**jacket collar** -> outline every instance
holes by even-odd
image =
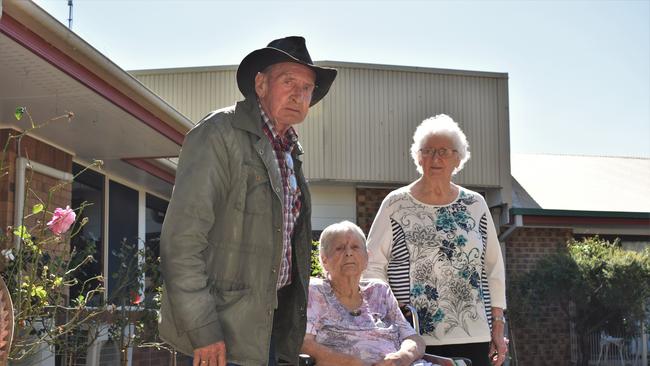
[[[235,107],[234,122],[233,127],[247,131],[259,137],[259,138],[266,137],[262,129],[262,125],[261,114],[257,100],[254,98],[246,98],[245,100],[237,102]],[[294,149],[295,155],[301,155],[305,153],[299,141],[296,141]]]
[[[234,122],[233,127],[247,131],[260,137],[265,137],[262,128],[261,114],[257,102],[254,98],[248,98],[237,103],[235,107]]]

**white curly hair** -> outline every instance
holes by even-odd
[[[444,136],[450,138],[455,150],[457,150],[460,161],[459,166],[453,171],[452,176],[461,171],[465,164],[470,158],[469,145],[466,136],[457,123],[450,117],[444,114],[440,114],[426,119],[416,128],[413,137],[413,143],[410,149],[412,158],[418,172],[423,175],[422,167],[419,164],[419,151],[428,138],[435,136]]]
[[[365,251],[366,249],[366,237],[362,229],[358,225],[346,220],[333,224],[332,224],[325,228],[321,234],[319,240],[320,243],[319,248],[319,257],[322,267],[322,258],[330,256],[330,247],[338,236],[351,232],[357,236]]]

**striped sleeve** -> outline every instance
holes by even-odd
[[[368,266],[362,277],[368,279],[378,279],[388,283],[387,270],[388,263],[390,259],[390,255],[392,243],[392,234],[388,204],[390,193],[383,201],[376,215],[368,235],[367,247],[368,253]]]
[[[481,275],[481,291],[484,307],[485,305],[486,316],[490,330],[492,327],[492,321],[491,298],[488,280],[487,277],[485,263],[485,258],[487,246],[488,238],[488,232],[487,225],[488,227],[487,213],[483,213],[480,220],[479,225],[479,230],[481,235],[482,243],[482,249],[481,262],[482,266]]]
[[[399,223],[390,218],[391,225],[391,229],[393,240],[392,244],[391,257],[388,264],[387,273],[390,286],[397,300],[401,304],[406,304],[410,303],[410,258],[405,239],[405,235],[403,230]]]

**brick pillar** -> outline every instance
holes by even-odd
[[[383,200],[394,188],[387,189],[385,188],[357,188],[356,192],[357,220],[357,226],[358,224],[367,235],[368,233],[376,214]]]
[[[518,365],[570,365],[571,356],[570,343],[570,331],[568,319],[557,306],[548,305],[534,310],[537,314],[525,315],[521,321],[511,320],[510,328],[515,345]],[[506,240],[506,277],[509,281],[522,273],[530,271],[540,258],[566,248],[566,243],[572,236],[572,231],[568,229],[544,228],[519,228]]]

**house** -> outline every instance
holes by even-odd
[[[364,230],[368,230],[375,213],[387,191],[411,182],[419,176],[408,153],[415,128],[423,119],[442,113],[448,114],[461,125],[468,137],[473,157],[455,180],[460,184],[483,193],[497,218],[496,222],[507,223],[511,196],[509,161],[508,76],[504,73],[469,71],[327,61],[323,61],[316,64],[337,68],[339,73],[328,95],[310,110],[308,118],[296,128],[304,151],[304,165],[313,201],[312,224],[316,235],[329,224],[346,219],[357,222]],[[235,83],[237,65],[130,71],[134,76],[195,123],[212,110],[233,104],[241,98]]]
[[[34,194],[46,198],[48,189],[61,181],[72,181],[69,185],[55,194],[51,203],[56,207],[77,206],[84,201],[92,203],[82,214],[90,220],[80,235],[96,244],[94,255],[97,262],[89,271],[105,276],[103,285],[111,292],[115,284],[110,275],[120,264],[113,252],[121,247],[123,239],[138,244],[140,248],[155,245],[173,185],[173,170],[169,170],[166,157],[177,157],[185,134],[192,125],[191,121],[32,2],[1,0],[0,5],[0,141],[3,147],[9,136],[32,128],[28,116],[37,124],[48,123],[32,131],[18,143],[9,143],[5,161],[8,173],[0,181],[0,227],[17,226],[22,223],[22,213],[35,202]],[[98,364],[100,356],[108,357],[111,350],[104,336],[87,354],[88,365]],[[53,351],[43,348],[41,355],[22,364],[56,365],[60,363],[59,358],[47,357]],[[133,355],[134,365],[142,358],[159,365],[152,357],[162,357],[166,362],[168,355],[135,351]],[[103,169],[92,169],[79,173],[95,160],[103,160]],[[17,107],[26,107],[25,117],[18,121],[14,116]],[[27,202],[23,199],[27,181],[30,189]],[[60,116],[64,118],[49,121]]]
[[[94,274],[102,274],[109,294],[113,285],[109,276],[120,264],[112,252],[120,248],[123,239],[138,240],[141,246],[155,245],[174,180],[175,160],[185,133],[206,113],[216,108],[232,104],[241,98],[235,84],[235,66],[133,72],[150,90],[30,1],[3,1],[0,22],[0,133],[4,142],[11,135],[29,128],[27,119],[18,121],[13,117],[17,107],[25,107],[36,123],[73,112],[71,122],[54,122],[30,132],[19,148],[12,143],[7,156],[10,167],[9,179],[0,185],[0,224],[4,226],[20,224],[21,214],[32,203],[21,200],[25,176],[29,175],[36,194],[45,195],[48,187],[61,180],[73,181],[69,187],[55,195],[53,203],[58,206],[75,205],[85,201],[94,203],[82,213],[89,221],[82,234],[86,242],[91,241],[96,245]],[[332,222],[350,218],[367,229],[386,190],[408,183],[417,176],[408,154],[411,133],[420,121],[435,114],[446,113],[459,121],[469,136],[475,157],[458,177],[460,183],[484,193],[499,222],[506,222],[510,199],[507,74],[335,62],[321,62],[340,69],[338,81],[326,99],[317,105],[299,131],[306,154],[306,171],[314,196],[314,234]],[[108,343],[104,341],[88,351],[88,363],[92,364],[108,354],[102,347]],[[83,168],[96,160],[103,160],[103,170]],[[40,364],[55,364],[57,359],[49,358]],[[132,361],[138,363],[139,352],[133,352]]]
[[[511,279],[519,273],[530,270],[539,258],[563,248],[570,237],[576,239],[596,235],[609,240],[619,239],[623,248],[631,250],[640,250],[650,247],[650,158],[537,154],[513,154],[511,158],[512,178],[512,206],[510,210],[510,224],[502,226],[500,238],[505,244],[507,278]],[[576,346],[567,317],[557,310],[544,315],[537,326],[530,324],[514,330],[514,338],[518,362],[523,365],[533,365],[541,359],[555,365],[566,364],[576,360]],[[641,356],[642,348],[638,346],[634,354],[625,357]],[[598,354],[591,356],[595,362]],[[647,338],[639,344],[647,343]]]

